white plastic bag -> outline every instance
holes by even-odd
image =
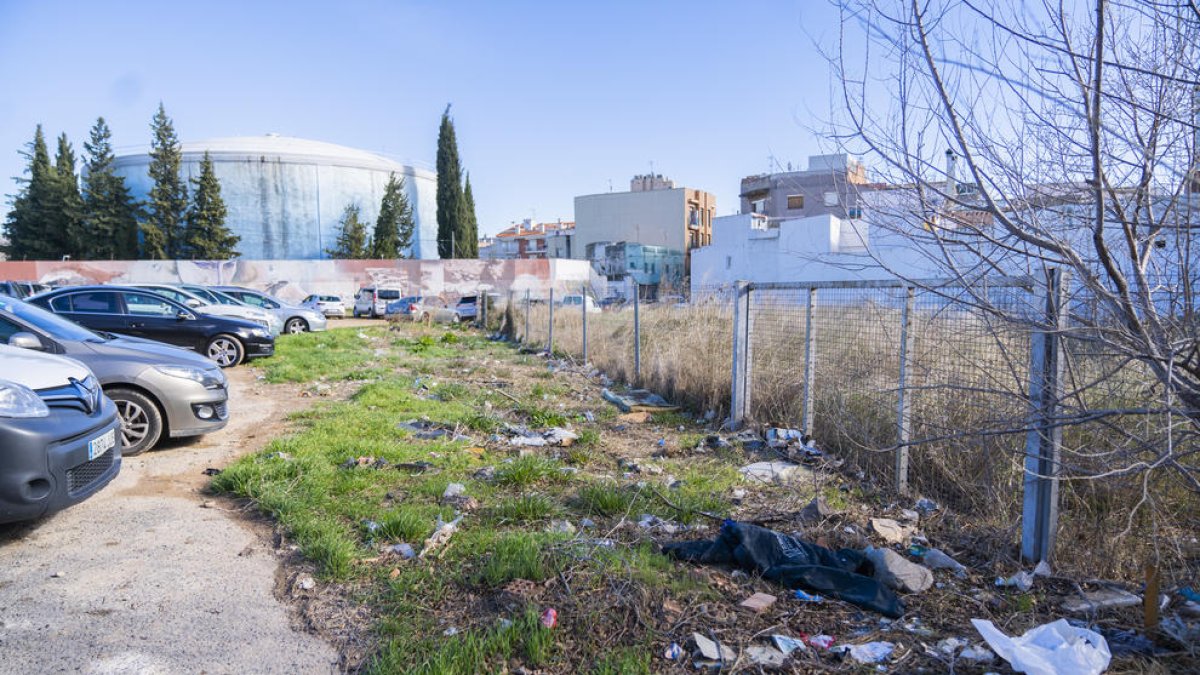
[[[1029,675],[1099,675],[1107,668],[1111,659],[1111,654],[1104,637],[1094,631],[1073,626],[1063,619],[1031,629],[1017,638],[1009,637],[995,627],[991,621],[972,619],[972,623],[988,644],[998,655],[1009,663],[1015,671]]]

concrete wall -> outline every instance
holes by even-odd
[[[228,209],[227,224],[241,239],[237,249],[243,257],[254,259],[322,259],[335,242],[343,210],[349,203],[360,205],[360,218],[372,231],[390,171],[377,168],[283,161],[269,156],[251,159],[214,156],[214,171],[221,184],[222,196]],[[405,180],[407,197],[414,210],[415,230],[412,257],[436,259],[436,176],[427,171],[396,165],[394,172]],[[148,172],[149,156],[131,155],[118,158],[115,171],[123,176],[136,199],[146,199],[152,185]],[[181,172],[185,179],[198,176],[202,153],[184,152]]]
[[[590,265],[587,261],[564,260],[436,260],[315,260],[240,260],[225,261],[0,261],[0,280],[28,280],[57,285],[139,282],[181,282],[211,285],[240,285],[272,293],[286,300],[298,301],[313,293],[334,294],[349,298],[365,285],[386,285],[425,295],[454,297],[486,289],[523,291],[528,289],[542,295],[551,288],[570,289],[591,281]]]
[[[626,241],[659,246],[681,251],[686,250],[685,229],[685,189],[608,193],[579,196],[575,198],[575,230],[571,256],[578,259],[584,258],[589,243]]]

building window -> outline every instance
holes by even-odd
[[[787,195],[787,208],[790,210],[798,210],[804,208],[804,195]]]
[[[848,217],[852,219],[862,219],[862,207],[852,207],[848,209]]]
[[[752,200],[750,201],[751,213],[765,213],[766,209],[766,201],[765,197],[760,199]]]
[[[839,201],[838,194],[835,192],[824,192],[824,205],[827,207],[834,207],[838,205]]]

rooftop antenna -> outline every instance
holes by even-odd
[[[613,186],[611,177],[610,179],[609,177],[608,182],[609,192],[611,193],[613,190]]]
[[[653,179],[655,175],[654,163],[652,159],[649,163],[650,167],[650,176],[653,183]]]

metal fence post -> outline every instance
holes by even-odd
[[[803,396],[803,416],[804,434],[813,435],[815,390],[814,385],[816,351],[815,347],[816,327],[814,320],[814,310],[818,290],[811,286],[808,290],[808,300],[806,308],[805,327],[805,346]]]
[[[525,295],[525,327],[522,341],[527,344],[530,344],[530,325],[531,303],[531,291],[527,288]]]
[[[477,314],[481,321],[481,327],[485,332],[487,328],[487,312],[485,291],[479,291],[476,297],[477,307]]]
[[[747,420],[749,409],[747,403],[749,362],[747,357],[749,313],[749,299],[750,287],[748,282],[740,281],[736,285],[733,297],[733,333],[730,424],[735,430]]]
[[[549,291],[549,308],[548,331],[548,336],[546,353],[552,355],[553,353],[554,327],[554,289],[552,285]]]
[[[1030,403],[1030,422],[1027,434],[1023,485],[1024,489],[1021,550],[1023,559],[1029,562],[1049,560],[1053,553],[1058,523],[1058,479],[1062,430],[1057,419],[1063,384],[1062,332],[1066,326],[1066,295],[1070,277],[1068,273],[1053,267],[1047,275],[1045,290],[1045,328],[1031,335],[1031,359],[1029,391]]]
[[[634,287],[634,362],[635,378],[640,385],[641,369],[641,353],[640,330],[640,284],[635,282]]]
[[[906,392],[907,379],[911,365],[912,319],[914,300],[914,288],[910,286],[906,290],[906,296],[902,311],[901,320],[899,364],[899,383],[897,399],[897,446],[895,458],[895,489],[897,493],[903,495],[908,493],[909,487],[908,483],[909,451],[908,444],[911,432],[911,398]]]
[[[588,321],[587,302],[588,298],[587,291],[587,286],[585,283],[581,289],[582,330],[582,364],[588,364]]]

